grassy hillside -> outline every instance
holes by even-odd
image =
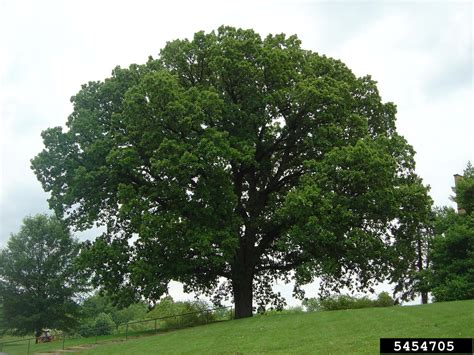
[[[82,354],[130,354],[179,353],[198,354],[233,353],[314,353],[318,354],[363,353],[379,354],[379,337],[474,337],[474,300],[468,301],[449,302],[419,306],[378,308],[326,312],[274,314],[239,320],[225,321],[208,325],[162,333],[152,336],[143,336],[137,339],[130,339],[125,342],[123,334],[97,337],[99,344],[95,345],[96,337],[70,340],[66,341],[66,348]],[[62,348],[61,341],[43,344],[30,344],[29,353],[46,353],[53,354],[52,350]],[[28,350],[28,341],[5,344],[2,350],[9,354],[26,354]],[[92,344],[93,348],[87,349],[87,344]]]
[[[177,353],[202,354],[215,353],[336,353],[379,353],[379,337],[474,337],[474,300],[405,307],[375,308],[326,312],[279,314],[225,322],[176,331],[159,335],[140,338],[118,343],[99,345],[93,349],[81,352],[81,354],[132,354]]]

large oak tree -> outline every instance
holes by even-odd
[[[375,83],[370,77],[357,77],[340,61],[302,49],[296,36],[270,35],[263,39],[252,30],[222,27],[216,32],[195,34],[193,40],[178,40],[167,43],[157,59],[150,58],[146,64],[114,69],[111,77],[99,82],[88,82],[72,100],[75,109],[67,121],[67,130],[57,126],[43,132],[45,148],[31,163],[45,190],[51,193],[50,206],[73,226],[83,230],[95,224],[107,226],[107,231],[90,245],[86,264],[95,271],[95,281],[119,301],[130,300],[141,295],[155,300],[164,293],[170,280],[179,280],[190,290],[220,296],[233,294],[237,317],[251,316],[253,302],[263,304],[274,298],[270,287],[276,277],[295,279],[296,288],[321,276],[325,287],[337,288],[345,285],[365,288],[391,274],[397,264],[404,260],[399,254],[414,242],[409,227],[426,207],[426,190],[415,173],[414,150],[396,130],[394,104],[382,102]]]

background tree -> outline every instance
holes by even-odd
[[[263,39],[252,30],[222,27],[216,32],[196,33],[193,40],[177,40],[168,43],[157,59],[150,58],[146,64],[114,69],[111,77],[102,82],[88,82],[72,100],[75,109],[68,119],[66,131],[58,127],[43,131],[45,148],[31,163],[45,190],[51,193],[50,206],[78,230],[97,224],[107,226],[107,231],[90,245],[83,264],[95,271],[95,281],[119,302],[128,303],[143,296],[155,301],[165,292],[171,278],[183,282],[186,290],[215,295],[216,303],[222,297],[233,295],[237,317],[252,316],[252,302],[281,304],[270,288],[276,278],[295,279],[295,292],[318,276],[323,278],[323,290],[350,286],[363,290],[393,272],[398,256],[413,239],[404,223],[417,223],[415,214],[399,223],[399,218],[414,208],[409,197],[414,191],[427,194],[415,172],[414,149],[395,131],[395,105],[382,102],[375,83],[370,77],[358,78],[341,62],[301,48],[297,36],[270,35]],[[132,244],[130,240],[135,234],[139,238]]]
[[[79,253],[80,245],[71,235],[67,227],[58,219],[44,215],[38,215],[24,219],[19,233],[11,235],[6,248],[0,251],[0,266],[1,298],[3,302],[3,315],[6,328],[16,334],[23,335],[34,331],[37,335],[44,328],[50,328],[68,330],[76,324],[76,316],[79,309],[78,305],[75,301],[75,297],[83,288],[83,280],[78,274],[73,264],[73,260]]]
[[[461,177],[457,179],[455,186],[452,190],[456,193],[453,199],[458,205],[458,209],[459,208],[463,209],[467,214],[472,214],[474,211],[474,168],[469,161]]]
[[[123,324],[133,320],[143,319],[148,311],[148,306],[142,302],[132,304],[125,308],[119,309],[115,306],[110,298],[106,296],[102,296],[98,294],[95,294],[85,299],[81,306],[81,312],[82,318],[88,320],[91,324],[90,320],[94,320],[99,314],[104,313],[110,315],[116,325]]]
[[[469,162],[462,177],[458,180],[454,189],[455,195],[454,200],[458,203],[458,207],[465,212],[457,214],[452,208],[437,209],[436,213],[435,234],[430,252],[431,270],[431,291],[435,301],[444,301],[470,299],[474,299],[474,212],[473,208],[474,204],[474,169]]]
[[[428,304],[430,263],[429,256],[429,250],[433,236],[433,225],[435,217],[435,213],[431,210],[432,202],[431,198],[427,195],[426,190],[420,183],[419,190],[412,189],[412,193],[405,197],[410,200],[405,203],[406,208],[400,214],[400,220],[404,235],[409,235],[410,239],[402,238],[394,243],[399,244],[395,256],[395,266],[391,276],[391,280],[395,285],[393,294],[397,303],[408,300],[413,300],[418,294],[421,298],[421,304]]]

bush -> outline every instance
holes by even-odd
[[[302,304],[303,306],[306,310],[308,312],[320,311],[321,310],[321,306],[319,300],[316,298],[307,298],[303,300]]]
[[[82,323],[77,331],[80,336],[85,337],[90,337],[95,335],[95,324],[94,320],[89,320],[88,322]]]
[[[146,316],[148,309],[146,304],[142,303],[135,303],[126,308],[114,311],[111,314],[112,319],[117,326],[120,324],[124,324],[131,321],[142,319]]]
[[[234,317],[234,313],[233,308],[219,308],[213,311],[213,315],[216,321],[233,319]]]
[[[365,308],[369,307],[373,307],[372,301],[366,296],[359,298],[353,296],[345,295],[341,295],[337,296],[331,296],[320,300],[321,308],[323,310],[329,311],[332,310],[355,309]]]
[[[390,296],[388,292],[381,292],[378,296],[377,300],[375,301],[377,307],[387,307],[394,306],[394,299]]]
[[[77,331],[80,336],[85,337],[89,337],[97,335],[108,335],[112,333],[116,326],[115,322],[112,319],[111,315],[104,312],[100,312],[94,319],[90,319],[86,321],[80,325]]]
[[[154,309],[147,314],[147,318],[158,318],[169,317],[162,320],[160,324],[162,328],[177,328],[186,327],[209,323],[216,320],[217,316],[211,311],[207,311],[212,307],[204,301],[192,301],[176,302],[170,297],[164,297],[154,308]]]
[[[114,329],[115,329],[116,325],[112,318],[110,314],[106,313],[100,313],[95,319],[95,330],[94,335],[106,335],[111,334]]]
[[[304,312],[304,310],[302,306],[291,306],[293,307],[288,307],[288,308],[283,310],[284,313],[300,313]]]
[[[378,295],[377,300],[370,300],[367,296],[359,297],[344,295],[332,295],[328,297],[319,299],[313,298],[306,299],[302,302],[307,311],[325,311],[349,309],[356,309],[374,307],[386,307],[394,305],[394,301],[387,292],[383,292]]]

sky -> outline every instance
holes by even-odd
[[[126,67],[133,63],[144,63],[150,55],[156,57],[167,41],[192,37],[195,32],[202,30],[209,32],[223,25],[254,29],[263,36],[269,33],[296,34],[302,41],[302,47],[341,60],[359,76],[370,74],[377,82],[383,101],[392,101],[398,106],[397,129],[416,150],[417,172],[429,186],[435,206],[454,205],[451,199],[454,174],[462,172],[468,160],[474,161],[473,74],[473,3],[468,1],[364,1],[209,1],[124,1],[88,0],[52,1],[0,0],[0,247],[5,246],[10,234],[18,232],[24,217],[38,213],[49,213],[46,195],[30,168],[30,160],[43,149],[40,132],[48,127],[63,126],[72,110],[70,99],[88,81],[106,79],[116,65]],[[98,233],[92,230],[78,234],[81,239],[92,238]],[[291,286],[275,286],[290,299]],[[175,283],[172,287],[178,297],[185,297]],[[306,288],[313,293],[317,285]]]

